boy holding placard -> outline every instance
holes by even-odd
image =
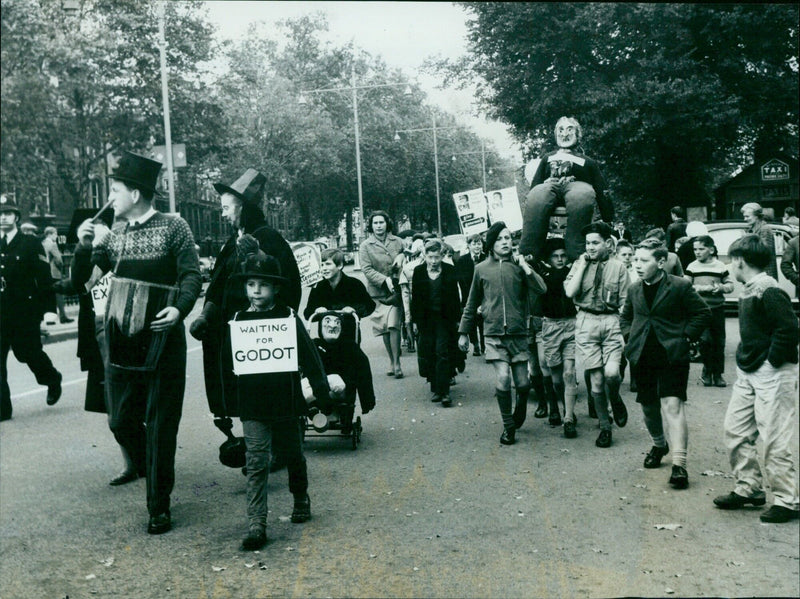
[[[306,461],[302,449],[301,417],[305,412],[305,403],[301,390],[299,367],[308,378],[316,398],[324,400],[329,397],[329,388],[319,355],[299,317],[279,299],[279,292],[282,285],[288,282],[281,274],[280,264],[275,258],[260,251],[247,257],[236,277],[243,282],[250,307],[236,314],[230,324],[234,370],[238,377],[238,399],[246,447],[247,491],[249,531],[242,543],[242,550],[258,550],[266,544],[267,490],[270,456],[274,439],[276,452],[287,462],[290,492],[294,495],[294,508],[290,519],[295,523],[305,522],[311,518]]]

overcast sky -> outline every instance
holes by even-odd
[[[207,1],[212,22],[217,23],[221,37],[233,39],[246,29],[248,23],[259,21],[271,22],[314,12],[326,13],[330,29],[326,39],[339,46],[350,42],[375,56],[381,56],[388,65],[401,69],[428,94],[432,102],[453,114],[479,134],[491,140],[503,155],[520,160],[520,153],[502,124],[488,121],[476,115],[471,91],[459,90],[438,90],[436,79],[421,72],[420,67],[427,58],[436,56],[456,59],[466,53],[466,11],[448,2],[313,2]],[[412,122],[409,126],[420,125]]]

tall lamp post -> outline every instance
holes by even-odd
[[[441,239],[442,235],[441,206],[439,180],[438,146],[437,137],[437,131],[456,128],[456,127],[437,127],[435,112],[431,112],[432,127],[408,129],[401,129],[395,130],[394,141],[401,141],[400,133],[407,133],[427,131],[433,131],[434,160],[437,209],[437,218],[438,234]]]
[[[355,66],[353,63],[351,70],[350,86],[342,87],[313,89],[301,91],[298,103],[305,106],[308,102],[304,94],[315,94],[331,92],[351,92],[354,126],[356,167],[360,228],[359,226],[360,240],[364,238],[365,224],[365,219],[363,205],[363,198],[361,164],[360,145],[360,131],[358,111],[358,90],[378,88],[405,86],[404,95],[411,95],[411,87],[406,83],[395,83],[364,85],[357,85]]]
[[[487,186],[487,178],[485,141],[481,139],[481,150],[479,151],[464,152],[456,153],[452,155],[452,161],[456,162],[457,156],[481,154],[482,173],[483,189],[485,193]]]
[[[158,5],[159,25],[159,39],[161,79],[162,91],[163,113],[166,149],[165,153],[167,165],[169,202],[169,208],[172,213],[176,213],[174,174],[171,133],[167,70],[166,61],[165,16],[165,2],[161,1]]]

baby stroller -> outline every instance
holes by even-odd
[[[310,322],[318,322],[318,335],[314,340],[327,375],[330,388],[330,401],[321,402],[316,399],[306,380],[302,380],[304,396],[308,407],[303,432],[314,431],[314,435],[305,437],[337,436],[350,439],[353,451],[360,444],[362,429],[361,416],[354,417],[356,396],[358,396],[362,414],[367,414],[376,405],[369,360],[357,343],[359,324],[357,314],[348,311],[332,310],[312,315]]]

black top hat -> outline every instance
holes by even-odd
[[[583,227],[580,232],[581,236],[585,236],[590,233],[597,233],[605,240],[609,239],[613,234],[613,227],[602,221],[595,221]]]
[[[281,275],[281,269],[279,261],[274,257],[259,250],[259,251],[246,257],[241,264],[240,269],[234,276],[240,279],[247,279],[254,278],[263,279],[282,284],[288,283],[288,279]]]
[[[162,163],[141,155],[126,151],[122,155],[117,165],[110,176],[113,179],[121,181],[138,189],[155,193],[159,173],[162,167]]]
[[[17,217],[21,217],[21,213],[19,208],[14,199],[10,199],[4,194],[0,196],[0,212],[7,211],[11,211],[16,213]]]
[[[255,169],[249,168],[245,173],[229,186],[222,183],[215,183],[214,188],[220,194],[229,193],[246,202],[255,202],[261,199],[263,191],[266,181],[266,177]]]

